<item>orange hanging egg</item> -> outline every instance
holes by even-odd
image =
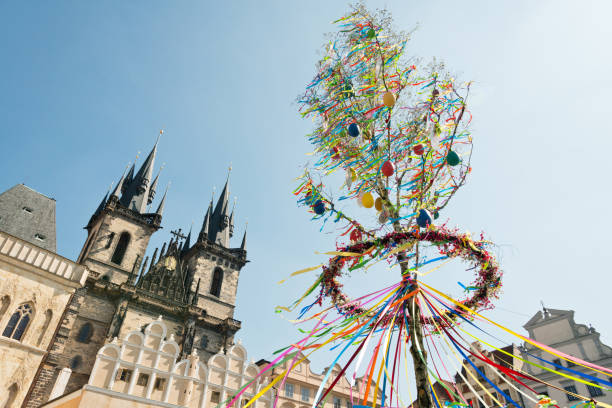
[[[377,197],[379,198],[376,198],[375,203],[374,205],[377,211],[381,211],[383,207],[383,203],[381,197]]]
[[[369,192],[367,192],[363,194],[361,198],[362,205],[366,208],[372,208],[374,204],[374,199],[371,193]]]
[[[383,96],[383,102],[386,107],[391,108],[395,105],[396,99],[395,95],[391,92],[386,92]]]

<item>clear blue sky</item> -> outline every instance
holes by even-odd
[[[255,359],[298,338],[296,329],[273,313],[273,306],[290,304],[314,275],[297,278],[280,287],[275,283],[293,271],[322,262],[323,258],[313,252],[334,249],[333,234],[320,234],[303,209],[296,207],[291,191],[309,148],[304,137],[312,124],[298,117],[294,100],[314,74],[314,65],[332,21],[346,11],[346,3],[326,1],[218,1],[44,2],[1,2],[0,7],[0,108],[2,151],[0,191],[21,182],[57,200],[58,251],[74,260],[85,238],[84,225],[111,183],[116,182],[128,162],[149,152],[161,127],[166,131],[159,145],[158,166],[165,161],[162,184],[172,181],[161,232],[155,234],[154,245],[167,239],[170,228],[199,229],[213,186],[219,191],[232,162],[231,194],[238,197],[235,245],[239,245],[245,221],[249,220],[249,263],[241,274],[236,317],[244,322],[239,335]],[[398,27],[408,29],[420,24],[408,51],[425,58],[440,57],[464,79],[474,79],[472,105],[474,138],[473,174],[441,218],[475,233],[483,231],[496,243],[505,274],[504,293],[497,310],[488,314],[518,330],[539,308],[540,299],[549,307],[575,310],[578,322],[592,323],[608,343],[612,343],[608,301],[611,285],[609,190],[612,142],[609,128],[612,54],[611,3],[570,1],[454,2],[403,0],[371,3],[389,7]],[[471,279],[465,271],[462,277],[432,276],[430,282],[441,286]],[[367,277],[354,290],[371,287]]]

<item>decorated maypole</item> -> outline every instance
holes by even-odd
[[[317,74],[298,100],[302,116],[313,119],[315,130],[307,136],[314,147],[315,162],[305,169],[294,192],[299,202],[324,229],[337,231],[336,249],[325,253],[331,257],[326,263],[296,271],[291,276],[320,270],[316,279],[293,304],[276,311],[298,312],[296,321],[305,337],[274,353],[276,357],[261,369],[259,376],[268,376],[277,366],[281,373],[274,376],[241,408],[248,408],[262,395],[283,387],[291,371],[313,353],[328,347],[338,353],[329,366],[312,401],[312,408],[324,406],[338,380],[347,375],[351,385],[350,404],[374,407],[408,407],[413,399],[410,391],[416,387],[418,408],[449,406],[522,406],[519,401],[530,401],[535,407],[557,406],[529,384],[540,384],[563,392],[589,406],[612,407],[536,377],[519,366],[501,365],[489,358],[473,341],[491,348],[515,361],[596,388],[612,387],[612,382],[601,379],[612,374],[612,370],[581,360],[522,336],[481,314],[500,293],[502,272],[490,251],[491,243],[447,227],[436,220],[469,175],[472,141],[469,126],[472,117],[467,106],[469,83],[459,83],[438,63],[423,64],[416,58],[407,56],[409,34],[393,31],[391,17],[385,11],[371,13],[359,4],[337,21],[338,31],[332,35],[317,66]],[[458,283],[463,293],[459,299],[429,285],[426,277],[457,258],[467,264],[474,277],[470,284]],[[339,279],[375,266],[373,274],[385,273],[384,266],[399,272],[399,281],[385,288],[376,288],[377,276],[372,279],[373,292],[350,298]],[[538,349],[538,355],[515,355],[493,344],[500,341],[492,329],[499,329]],[[234,407],[251,385],[247,384],[223,405]],[[457,376],[465,387],[448,380]],[[581,372],[569,367],[581,366]],[[407,371],[411,360],[412,374]]]
[[[314,118],[318,128],[310,136],[319,160],[303,176],[299,192],[302,204],[310,206],[317,217],[325,222],[330,218],[347,223],[351,242],[366,242],[384,237],[391,231],[395,234],[426,231],[463,182],[470,169],[471,140],[465,118],[468,86],[457,84],[440,63],[421,68],[418,60],[405,57],[410,34],[393,32],[391,18],[386,12],[370,13],[362,6],[355,6],[350,13],[337,21],[341,28],[326,46],[324,55],[318,64],[318,73],[299,101],[302,106],[302,115]],[[419,407],[431,407],[432,402],[428,392],[427,357],[423,343],[422,316],[420,308],[413,297],[403,302],[403,307],[408,317],[408,332],[412,341],[410,349],[418,392]],[[416,272],[419,266],[419,241],[410,241],[396,254],[404,285],[418,287]],[[339,201],[345,200],[377,211],[377,225],[368,225],[348,215],[348,211],[340,208]],[[333,172],[345,172],[345,194],[336,201],[326,192],[321,179]]]

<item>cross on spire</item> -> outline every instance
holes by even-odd
[[[186,238],[186,236],[182,234],[182,229],[180,228],[177,230],[172,231],[169,233],[173,235],[178,239],[182,239]]]

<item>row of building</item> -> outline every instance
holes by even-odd
[[[56,253],[55,201],[21,184],[0,194],[0,408],[21,407],[215,407],[244,389],[239,405],[243,405],[265,388],[282,367],[278,367],[264,376],[257,376],[267,365],[266,360],[249,361],[245,347],[233,339],[242,325],[234,316],[239,275],[247,262],[246,231],[237,247],[231,245],[234,229],[234,211],[229,202],[229,178],[216,202],[212,199],[206,208],[199,234],[173,230],[161,248],[149,248],[150,237],[161,228],[166,199],[165,192],[151,211],[158,191],[159,173],[153,178],[157,149],[157,142],[138,170],[135,165],[122,175],[112,191],[107,192],[86,224],[87,236],[77,259],[73,261]],[[573,312],[546,309],[533,317],[525,327],[532,338],[571,354],[606,367],[612,367],[612,349],[602,343],[596,330],[573,322]],[[292,371],[282,388],[271,387],[254,403],[255,407],[270,407],[277,397],[280,408],[302,408],[310,406],[323,376],[312,371],[306,359]],[[496,393],[470,383],[470,373],[463,371],[449,385],[456,386],[474,407],[496,406]],[[326,400],[323,408],[351,408],[351,397],[359,394],[357,387],[343,377]],[[563,402],[565,397],[558,389],[571,390],[612,402],[612,395],[601,395],[601,389],[583,389],[583,385],[560,381],[557,388],[540,390]],[[522,361],[494,352],[490,356],[503,364],[522,369]],[[538,356],[537,350],[510,345],[512,355]],[[531,405],[508,386],[510,395],[524,406]],[[441,400],[445,400],[444,387],[435,383],[434,388]],[[537,377],[546,375],[526,366],[526,371]]]

